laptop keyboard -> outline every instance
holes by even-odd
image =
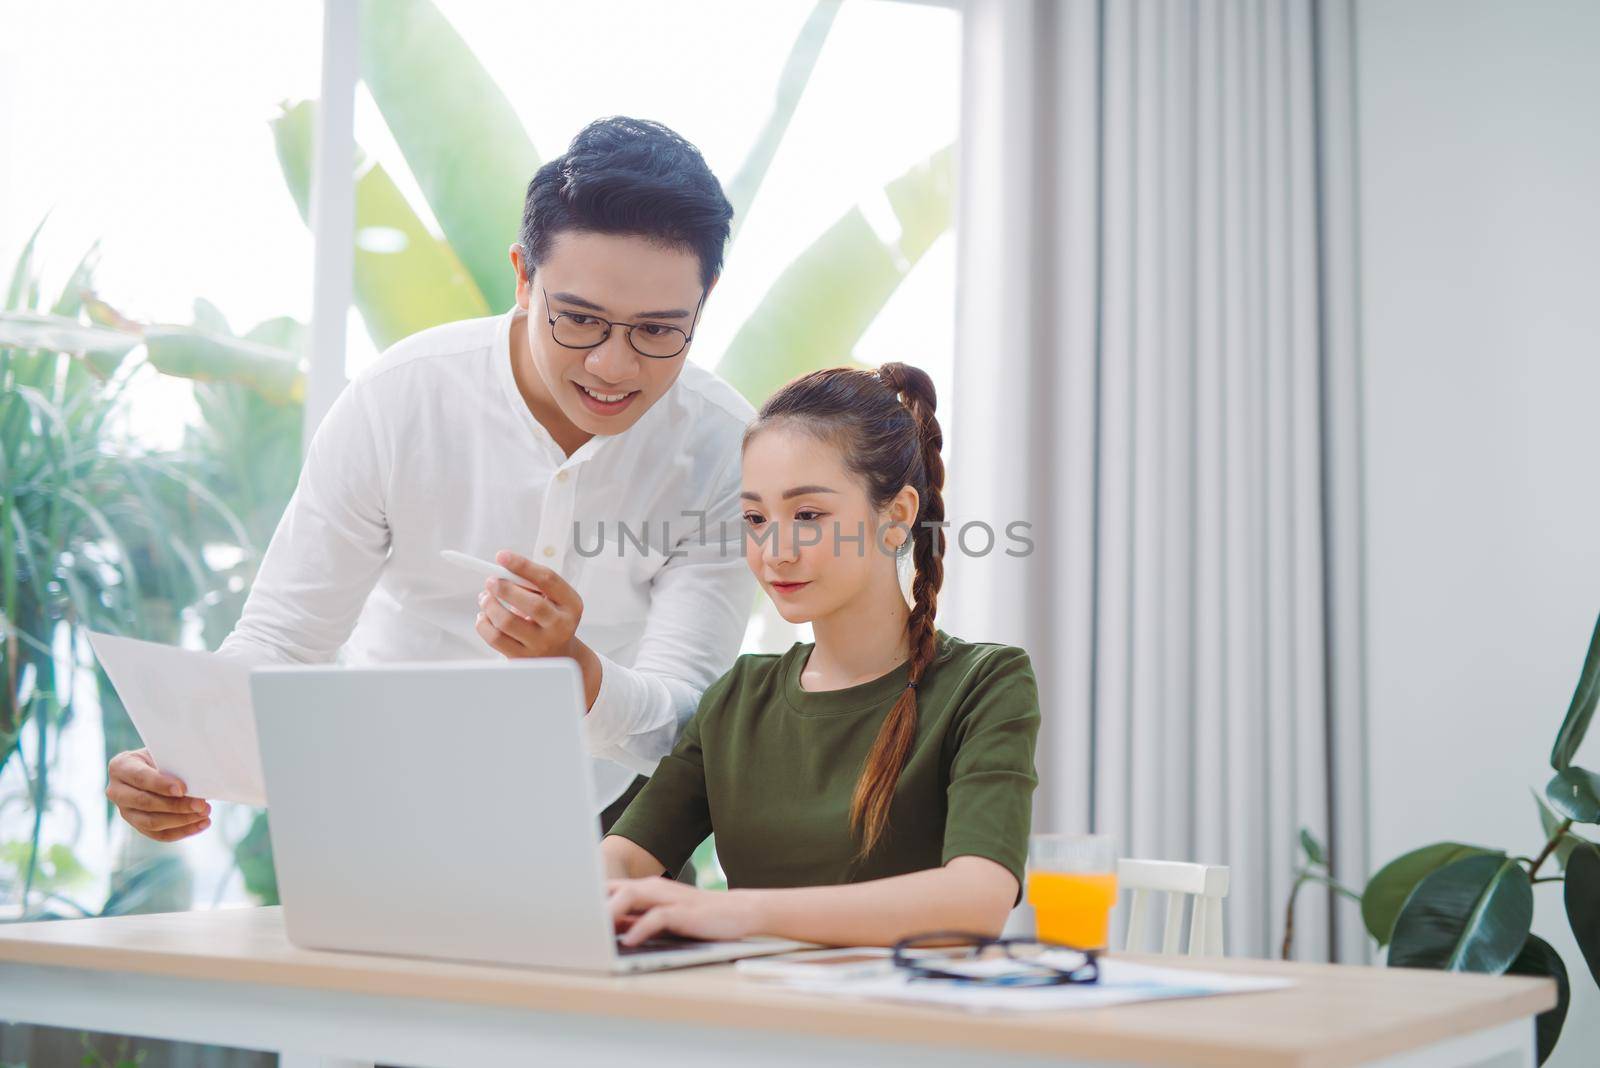
[[[625,945],[619,938],[616,943],[616,950],[619,956],[631,956],[645,953],[680,950],[706,944],[703,940],[670,934],[650,938],[638,945]]]

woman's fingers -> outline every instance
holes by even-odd
[[[656,906],[636,918],[631,926],[620,938],[625,945],[635,946],[671,929],[673,909],[669,906]]]
[[[629,880],[611,884],[608,894],[608,904],[613,922],[620,924],[638,910],[642,904],[636,891]]]
[[[729,900],[727,895],[706,893],[668,879],[656,877],[628,880],[608,880],[608,903],[615,927],[624,945],[635,946],[668,931],[691,937],[740,937],[742,932],[734,931],[726,935],[717,934],[720,927],[727,927],[726,917],[720,923],[717,917]]]
[[[641,879],[615,880],[608,882],[608,903],[614,923],[620,924],[631,916],[634,923],[638,923],[638,915],[658,906],[665,905],[675,900],[673,891],[682,885],[660,878],[645,878]]]

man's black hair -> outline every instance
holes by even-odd
[[[618,116],[592,121],[574,137],[566,153],[541,166],[527,187],[520,239],[529,272],[543,262],[555,237],[565,231],[580,231],[637,236],[695,253],[701,264],[701,283],[707,287],[720,272],[733,212],[719,182],[695,146],[661,123]]]

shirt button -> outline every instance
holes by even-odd
[[[569,474],[567,470],[563,469],[556,474],[556,481],[563,483],[568,482]]]
[[[545,557],[554,557],[556,554],[556,550],[554,546],[547,546],[543,550]]]

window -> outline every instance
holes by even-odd
[[[923,366],[933,377],[947,424],[950,407],[955,271],[952,225],[955,151],[959,111],[960,15],[953,9],[905,2],[728,2],[677,6],[627,0],[582,5],[444,0],[439,8],[513,108],[541,161],[559,155],[582,124],[602,115],[625,114],[662,121],[699,146],[733,199],[739,216],[722,277],[706,309],[691,357],[733,381],[756,405],[777,386],[804,370],[856,360],[871,366],[894,359]],[[356,138],[426,214],[426,199],[366,85],[357,95]],[[781,650],[810,632],[786,624],[763,598],[753,614],[745,650]],[[378,355],[373,337],[353,332],[348,365],[353,373]]]
[[[0,289],[12,311],[25,307],[123,331],[126,342],[83,359],[26,349],[14,332],[0,340],[0,405],[20,416],[25,386],[47,384],[45,399],[73,416],[73,445],[103,455],[64,485],[82,505],[64,509],[66,528],[52,537],[37,507],[64,487],[21,477],[18,466],[61,437],[39,418],[9,422],[5,494],[30,531],[42,574],[17,563],[18,599],[6,608],[23,635],[0,724],[0,915],[11,916],[36,916],[199,907],[246,896],[236,863],[247,855],[253,812],[218,813],[214,830],[175,847],[144,840],[106,812],[107,755],[138,744],[129,724],[93,668],[77,624],[165,642],[215,646],[228,630],[299,469],[300,413],[291,382],[265,372],[293,370],[292,362],[233,363],[230,382],[194,382],[254,350],[230,345],[234,334],[287,350],[310,313],[312,244],[284,180],[270,125],[282,102],[319,93],[322,10],[313,0],[227,8],[192,0],[152,5],[97,5],[91,18],[77,5],[5,4],[0,50],[0,204]],[[156,323],[182,328],[145,346],[139,332]],[[39,223],[26,264],[14,271]]]
[[[68,315],[116,352],[51,358],[92,391],[110,368],[129,381],[102,431],[115,462],[176,470],[206,492],[171,490],[170,508],[141,514],[110,467],[104,488],[117,538],[88,521],[51,567],[96,576],[114,619],[75,621],[159,641],[214,648],[231,626],[299,468],[299,357],[312,303],[312,239],[305,222],[314,100],[320,90],[322,6],[309,0],[227,10],[195,1],[98,10],[94,20],[46,5],[16,6],[0,57],[0,136],[20,149],[0,158],[0,261],[8,272],[45,216],[28,272],[40,276],[37,310]],[[536,157],[551,159],[590,118],[622,112],[665,122],[700,146],[739,209],[738,231],[692,352],[758,402],[795,373],[848,360],[914,362],[931,372],[949,412],[955,276],[952,225],[961,18],[949,7],[878,0],[667,5],[626,0],[579,4],[407,0],[409,15],[438,17],[459,48],[429,42],[436,77],[485,78],[500,88]],[[35,622],[39,647],[9,700],[37,705],[0,773],[0,908],[31,915],[203,906],[273,898],[264,823],[254,810],[218,803],[212,831],[172,847],[149,842],[105,814],[106,757],[135,743],[125,718],[90,664],[80,631],[60,616]],[[392,182],[395,225],[365,225],[356,232],[357,266],[446,242],[427,173],[385,121],[381,89],[361,84],[356,99],[357,197],[375,172]],[[398,277],[431,299],[419,303],[398,289],[386,295],[412,309],[405,331],[505,307],[473,279],[462,303],[404,269]],[[356,288],[345,370],[354,374],[396,337]],[[755,615],[748,647],[785,648],[797,635],[773,615]],[[379,63],[395,34],[391,24],[365,27]],[[65,577],[55,573],[34,588],[65,605]],[[81,254],[100,242],[93,276],[70,277]],[[129,873],[155,871],[136,901],[124,893]],[[53,671],[59,712],[37,703]],[[55,294],[88,288],[95,301],[54,303]],[[145,582],[165,567],[178,578]],[[185,329],[144,334],[153,323]]]

